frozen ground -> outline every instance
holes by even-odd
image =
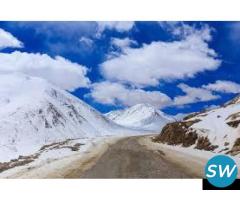
[[[109,145],[121,138],[117,137],[100,137],[102,138],[88,139],[84,139],[72,140],[68,142],[61,148],[53,148],[42,152],[39,157],[32,162],[31,163],[20,166],[4,171],[0,174],[0,178],[62,178],[64,177],[75,168],[75,165],[81,166],[81,170],[85,170],[91,166],[91,162],[96,159],[107,149]],[[72,147],[76,144],[81,144],[81,145],[78,151],[74,151],[66,147],[72,146]]]
[[[0,178],[200,178],[204,177],[204,168],[207,161],[213,156],[218,154],[208,151],[199,150],[192,148],[184,148],[180,146],[173,146],[152,142],[151,136],[133,136],[131,137],[103,137],[95,139],[81,139],[68,141],[59,147],[54,146],[46,147],[41,153],[37,159],[30,163],[4,171],[5,172],[0,173]],[[81,144],[78,151],[72,151],[71,147],[77,146],[75,144]],[[235,156],[236,163],[240,166],[239,156]]]

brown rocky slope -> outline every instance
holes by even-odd
[[[153,139],[154,142],[158,142],[163,143],[170,145],[180,145],[184,147],[191,147],[202,150],[211,151],[218,153],[224,153],[228,154],[235,155],[240,153],[240,95],[231,101],[218,108],[213,109],[191,114],[185,117],[182,121],[170,123],[165,126],[162,130],[160,134]]]

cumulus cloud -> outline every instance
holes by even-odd
[[[165,94],[158,91],[145,91],[141,89],[128,88],[125,86],[119,83],[114,83],[106,81],[104,82],[96,83],[92,85],[91,92],[91,93],[87,95],[94,99],[97,102],[102,104],[117,105],[132,106],[139,103],[148,103],[156,107],[157,108],[162,108],[171,103],[171,99]]]
[[[213,92],[207,88],[199,87],[192,87],[185,84],[179,84],[178,86],[185,94],[176,97],[172,99],[165,94],[158,91],[149,91],[142,89],[149,86],[157,86],[162,81],[169,81],[178,79],[193,78],[197,73],[209,70],[215,70],[220,66],[221,62],[216,52],[207,45],[212,39],[211,33],[213,29],[207,25],[203,24],[197,28],[184,23],[172,22],[173,23],[161,25],[174,36],[175,40],[170,42],[159,41],[155,41],[149,44],[143,44],[140,48],[132,45],[138,45],[135,41],[128,38],[121,39],[117,38],[112,39],[111,44],[122,51],[110,52],[107,57],[106,61],[100,65],[100,70],[102,74],[107,81],[94,84],[89,95],[96,101],[103,104],[109,104],[114,105],[119,104],[129,106],[139,103],[149,103],[158,108],[162,108],[172,106],[179,106],[218,99],[220,96],[213,94]]]
[[[198,29],[195,25],[190,26],[190,25],[183,22],[171,21],[168,22],[159,22],[160,26],[165,30],[178,38],[186,38],[192,36],[197,36],[201,38],[202,40],[209,41],[212,39],[211,32],[215,30],[206,24],[202,24],[201,26],[202,27]]]
[[[132,45],[137,45],[137,42],[134,40],[129,39],[131,38],[122,38],[124,39],[117,38],[113,38],[112,37],[111,42],[112,45],[121,49],[123,49],[127,47],[130,47]]]
[[[131,30],[134,26],[134,22],[132,21],[98,21],[97,24],[98,26],[97,31],[97,35],[98,37],[102,35],[101,34],[105,31],[104,30],[108,29],[111,30],[115,30],[119,32],[126,32]]]
[[[141,89],[134,88],[130,88],[123,84],[115,82],[104,81],[104,82],[95,83],[91,87],[91,92],[85,96],[90,97],[100,104],[116,105],[131,106],[135,105],[139,103],[148,103],[159,109],[167,107],[177,106],[181,106],[194,103],[201,102],[205,102],[213,100],[220,98],[220,95],[215,95],[210,91],[201,87],[192,87],[182,83],[177,86],[186,94],[177,96],[173,99],[163,93],[159,91],[148,91]]]
[[[21,48],[23,47],[23,43],[13,36],[11,33],[7,32],[4,30],[0,28],[0,50],[8,47],[15,48]]]
[[[0,73],[4,73],[19,72],[32,76],[39,77],[45,79],[63,89],[71,91],[77,88],[84,87],[88,87],[91,81],[86,77],[87,71],[86,67],[70,61],[60,56],[56,56],[54,59],[46,54],[23,53],[23,52],[16,51],[11,53],[0,53]]]
[[[113,81],[119,81],[129,83],[135,86],[141,87],[158,85],[161,80],[165,80],[169,81],[177,79],[191,78],[198,73],[208,70],[215,70],[220,66],[221,62],[217,57],[217,53],[207,45],[211,38],[211,29],[207,26],[203,26],[202,28],[189,31],[185,35],[183,39],[170,42],[156,41],[149,44],[143,44],[143,46],[139,48],[135,48],[125,47],[122,54],[116,57],[108,57],[108,59],[100,65],[100,69],[103,76],[107,79]]]
[[[232,93],[237,94],[235,93],[240,93],[240,84],[238,84],[234,82],[230,81],[219,80],[214,83],[211,83],[207,85],[204,85],[203,88],[213,91],[225,93]]]
[[[141,89],[127,87],[126,85],[120,83],[114,82],[105,81],[103,82],[96,83],[91,86],[91,92],[85,96],[90,97],[97,102],[102,104],[115,105],[132,106],[140,103],[148,103],[159,109],[167,107],[178,106],[184,106],[190,104],[201,102],[206,102],[218,99],[221,96],[213,94],[211,90],[201,87],[192,87],[188,85],[182,83],[177,86],[179,88],[183,91],[184,95],[179,95],[172,99],[165,94],[159,91],[148,91]]]
[[[123,53],[124,53],[125,49],[127,49],[129,47],[138,45],[137,41],[133,40],[129,38],[111,38],[110,50],[108,54],[107,55],[107,59],[111,59],[112,58],[117,57]]]
[[[195,103],[200,102],[202,102],[214,100],[220,98],[220,96],[212,94],[212,92],[208,90],[203,88],[191,87],[185,84],[179,84],[178,87],[186,94],[184,95],[175,97],[173,101],[173,105],[183,105]]]

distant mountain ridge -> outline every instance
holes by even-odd
[[[155,109],[154,107],[149,104],[137,104],[137,105],[121,110],[112,111],[104,115],[116,123],[123,126],[140,129],[152,131],[160,131],[163,126],[170,122],[174,120],[172,117],[168,116],[159,110]]]

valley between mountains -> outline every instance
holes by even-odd
[[[69,93],[52,85],[41,78],[31,77],[18,73],[1,75],[0,86],[0,178],[198,178],[203,177],[203,169],[208,159],[214,155],[219,154],[231,155],[239,165],[240,151],[240,100],[239,96],[219,107],[190,114],[182,118],[167,115],[148,104],[138,104],[132,107],[103,114]]]

